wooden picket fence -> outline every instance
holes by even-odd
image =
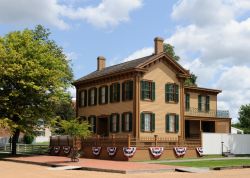
[[[49,146],[47,145],[41,145],[25,144],[17,144],[17,153],[21,153],[34,154],[47,154],[49,150]],[[0,147],[0,151],[5,152],[11,152],[11,145],[9,144],[5,144],[7,145],[4,145]]]

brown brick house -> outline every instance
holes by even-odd
[[[184,80],[190,77],[190,73],[163,51],[163,39],[158,37],[154,39],[155,45],[155,51],[152,55],[108,67],[105,66],[106,59],[101,56],[97,58],[97,70],[75,81],[74,84],[76,88],[77,97],[76,102],[76,108],[77,116],[89,121],[92,125],[93,139],[98,135],[102,138],[118,138],[127,137],[128,133],[134,139],[138,141],[135,145],[140,142],[145,141],[144,145],[157,137],[160,143],[168,142],[172,142],[176,144],[184,143],[188,144],[188,141],[199,141],[195,143],[200,143],[200,134],[202,131],[207,132],[218,132],[226,133],[230,132],[231,120],[227,111],[217,111],[217,95],[222,91],[218,90],[196,87],[188,87],[184,86]]]

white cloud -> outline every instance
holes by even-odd
[[[97,27],[104,28],[114,27],[118,25],[123,22],[129,21],[131,12],[141,7],[143,0],[103,0],[95,7],[91,6],[74,8],[70,3],[66,3],[62,4],[62,0],[60,4],[58,0],[19,0],[18,2],[15,0],[0,0],[0,24],[35,24],[39,23],[51,25],[55,26],[61,29],[65,29],[69,28],[69,24],[65,23],[65,19],[71,19],[81,21],[85,21]]]
[[[146,56],[151,55],[153,53],[154,49],[151,47],[146,47],[148,48],[143,48],[134,52],[127,57],[123,60],[124,62],[132,60]]]

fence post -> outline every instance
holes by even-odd
[[[157,141],[158,135],[154,135],[155,148],[156,146],[157,148]]]
[[[129,133],[127,139],[128,143],[128,147],[131,147],[131,137]]]
[[[221,145],[222,155],[223,157],[223,143],[225,142],[221,142]]]

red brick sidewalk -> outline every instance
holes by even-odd
[[[80,158],[80,162],[72,162],[71,163],[70,158],[55,156],[31,156],[27,157],[24,157],[6,158],[3,160],[9,161],[20,162],[25,163],[42,165],[49,166],[79,166],[86,170],[101,171],[109,172],[126,173],[147,172],[154,172],[173,171],[176,167],[177,166],[172,166],[156,164],[152,164],[140,162],[132,162],[112,161],[104,160],[90,159]]]

